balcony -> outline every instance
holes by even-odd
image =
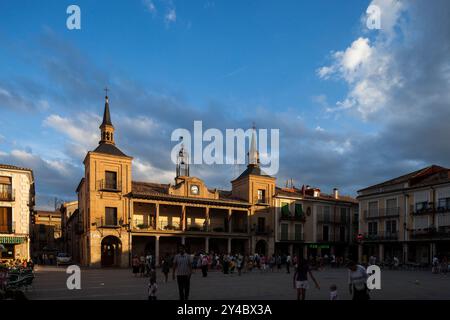
[[[97,190],[107,192],[119,192],[121,191],[121,187],[120,183],[114,181],[104,180],[106,179],[102,179],[97,181]]]
[[[92,224],[98,228],[120,228],[122,224],[122,221],[108,221],[102,217],[100,218],[96,218],[94,223]]]
[[[384,218],[388,218],[399,217],[400,215],[400,207],[394,207],[390,208],[383,208],[367,210],[364,211],[364,216],[366,220],[380,219]]]
[[[395,241],[399,239],[398,231],[394,232],[377,232],[376,234],[372,233],[365,233],[364,236],[364,240],[367,241]]]
[[[156,222],[146,223],[141,220],[134,219],[132,225],[132,229],[136,231],[152,231],[156,230]]]
[[[232,229],[232,233],[240,233],[245,234],[243,233],[248,233],[248,229],[246,225],[240,226],[241,225],[235,226],[233,224]]]
[[[15,222],[13,222],[9,224],[0,224],[0,233],[7,234],[11,234],[15,233]]]
[[[430,202],[425,206],[423,206],[419,208],[414,205],[410,205],[410,212],[414,215],[424,215],[438,213],[446,213],[450,212],[450,206],[440,206],[436,207],[435,208],[434,203]]]
[[[272,229],[268,226],[258,226],[253,229],[253,233],[256,235],[267,236],[271,234],[272,233]]]
[[[442,227],[438,229],[434,228],[430,228],[420,229],[411,230],[410,234],[411,238],[418,240],[432,239],[437,240],[446,240],[450,239],[450,227]]]
[[[304,237],[303,233],[285,232],[279,232],[279,240],[282,241],[304,241]]]
[[[320,232],[318,233],[317,234],[317,242],[329,242],[338,243],[336,242],[344,243],[349,242],[349,238],[348,233],[347,231],[341,238],[341,234],[338,232],[329,232],[328,234],[324,234]]]
[[[2,188],[0,191],[0,201],[9,202],[15,201],[15,190],[11,188]]]
[[[158,226],[159,229],[163,231],[181,231],[182,229],[181,223],[172,221],[173,222],[163,221],[159,221]]]
[[[303,222],[307,219],[306,218],[304,214],[299,214],[295,215],[295,214],[290,213],[288,214],[281,214],[280,218],[278,219],[281,221],[298,221]]]
[[[207,232],[208,230],[208,225],[206,224],[197,224],[193,223],[195,224],[187,224],[186,227],[186,231],[197,232]]]

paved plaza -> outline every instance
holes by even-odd
[[[36,271],[36,276],[33,289],[27,292],[27,298],[32,299],[124,299],[142,300],[146,299],[148,278],[135,278],[129,269],[82,269],[81,290],[68,290],[66,286],[67,275],[64,267],[47,267],[37,266]],[[221,300],[233,299],[242,300],[294,300],[296,295],[292,282],[293,273],[287,274],[285,270],[278,272],[265,272],[255,271],[238,276],[237,274],[225,275],[219,272],[210,272],[207,278],[202,278],[200,270],[193,274],[191,282],[191,300],[200,300],[204,299]],[[393,300],[398,299],[429,299],[433,300],[450,299],[450,275],[438,274],[432,274],[428,271],[402,271],[382,270],[381,282],[383,289],[371,291],[371,297],[376,300],[381,299]],[[317,300],[327,300],[329,296],[329,286],[335,283],[338,287],[340,300],[350,300],[347,283],[347,270],[343,268],[339,269],[329,269],[313,272],[321,286],[321,290],[315,289],[312,284],[307,293],[307,298]],[[170,278],[168,283],[164,283],[162,274],[158,269],[158,300],[176,300],[178,296],[176,281]]]

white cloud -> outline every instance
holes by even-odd
[[[148,11],[153,14],[156,13],[156,7],[152,0],[143,0],[143,4]]]
[[[164,170],[159,168],[155,168],[150,162],[136,158],[133,161],[133,180],[140,181],[147,181],[151,182],[168,183],[173,181],[174,175],[174,171]]]
[[[176,10],[174,8],[170,8],[172,9],[169,9],[165,16],[165,19],[166,23],[171,23],[176,22],[177,18]]]

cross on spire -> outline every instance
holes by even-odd
[[[108,95],[108,91],[109,91],[108,87],[106,87],[104,88],[105,94],[106,98]]]

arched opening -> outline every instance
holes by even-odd
[[[259,254],[260,255],[267,255],[267,246],[266,241],[262,240],[259,240],[256,244],[255,248],[255,252]]]
[[[122,248],[121,241],[117,237],[113,236],[107,236],[102,240],[101,245],[101,267],[109,267],[120,266],[120,260]]]

